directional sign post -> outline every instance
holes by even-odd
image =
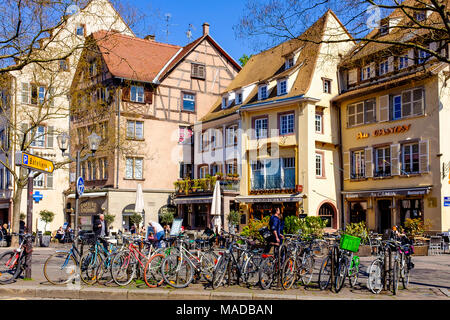
[[[54,165],[52,161],[33,155],[29,153],[23,152],[16,152],[16,165],[19,166],[35,171],[37,171],[45,173],[53,173],[54,169]]]

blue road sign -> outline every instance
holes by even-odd
[[[40,203],[38,202],[43,199],[43,193],[42,195],[39,191],[35,191],[35,192],[32,197],[33,197],[33,198],[36,203]]]
[[[28,165],[28,155],[24,154],[23,157],[23,164]]]
[[[444,207],[450,207],[450,197],[444,197]]]
[[[84,181],[82,177],[78,177],[76,187],[78,195],[81,196],[84,192],[85,187],[84,185]]]

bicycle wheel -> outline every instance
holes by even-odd
[[[399,261],[395,259],[392,272],[392,291],[394,295],[396,295],[398,291],[399,278],[400,274],[400,270]]]
[[[314,256],[315,256],[319,258],[325,257],[328,253],[328,245],[327,241],[323,240],[315,240],[315,241],[312,248]]]
[[[116,254],[112,254],[107,257],[101,256],[101,261],[98,268],[97,269],[97,282],[102,285],[105,285],[113,282],[113,279],[111,273],[111,264],[112,260],[115,255]]]
[[[111,274],[112,278],[117,285],[122,286],[128,285],[133,279],[135,275],[136,271],[136,263],[135,259],[129,251],[122,251],[115,255],[111,263]]]
[[[408,288],[410,275],[410,267],[409,269],[407,258],[404,261],[403,267],[402,270],[402,280],[403,288],[406,289]]]
[[[309,284],[311,282],[313,274],[315,261],[312,255],[308,255],[305,259],[304,263],[302,264],[300,269],[299,271],[299,275],[300,279],[305,286]]]
[[[274,279],[275,268],[276,264],[275,258],[271,256],[266,258],[262,261],[261,266],[259,272],[260,285],[263,290],[269,289],[271,286]]]
[[[259,266],[261,262],[261,261],[254,256],[250,256],[247,260],[244,265],[243,272],[243,278],[246,284],[251,287],[257,285],[259,281]]]
[[[337,271],[334,288],[335,288],[336,293],[337,293],[342,289],[344,285],[345,279],[347,276],[348,271],[347,270],[347,261],[346,259],[342,259],[341,261],[340,259],[339,265]]]
[[[319,289],[321,290],[325,290],[329,285],[331,281],[331,256],[327,256],[327,257],[323,259],[319,273],[318,279]]]
[[[215,267],[215,261],[211,255],[203,254],[200,258],[201,273],[203,278],[207,281],[210,282],[212,281],[214,269]]]
[[[93,251],[89,251],[84,253],[80,260],[79,272],[81,280],[85,283],[89,285],[93,285],[97,280],[97,270],[101,263],[101,259],[99,254]]]
[[[73,256],[68,252],[56,252],[48,257],[44,264],[43,271],[45,278],[52,284],[57,285],[61,285],[66,284],[72,281],[76,277],[77,269],[77,264]]]
[[[295,259],[291,257],[287,259],[286,260],[283,265],[281,271],[282,269],[281,281],[283,289],[290,289],[295,281],[296,277],[296,266]]]
[[[193,278],[193,268],[189,260],[181,256],[175,255],[169,255],[163,259],[161,266],[161,271],[164,281],[169,285],[175,288],[183,288],[188,286],[192,282]]]
[[[154,288],[159,286],[163,284],[164,280],[161,273],[161,265],[163,260],[165,256],[162,254],[156,254],[151,257],[148,261],[145,266],[144,273],[144,280],[147,286],[151,288]]]
[[[9,251],[0,255],[0,284],[8,284],[14,281],[19,275],[21,271],[20,268],[19,254],[14,251]]]
[[[384,264],[382,260],[378,259],[375,259],[371,264],[368,269],[368,287],[372,292],[376,294],[380,293],[383,288],[383,270]]]
[[[349,270],[349,275],[348,273],[349,279],[350,286],[353,287],[351,288],[355,287],[358,279],[359,271],[359,267],[355,264],[352,261],[352,264]]]
[[[227,272],[228,267],[229,259],[228,257],[224,257],[222,256],[217,263],[213,272],[213,276],[211,284],[213,289],[217,289],[219,287],[223,284],[223,281]]]

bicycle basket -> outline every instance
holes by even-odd
[[[341,237],[340,244],[340,248],[344,250],[347,250],[353,252],[358,252],[361,239],[362,238],[352,236],[345,234]]]

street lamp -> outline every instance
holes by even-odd
[[[65,132],[60,134],[57,138],[58,146],[62,152],[62,156],[67,156],[71,161],[76,162],[76,181],[80,175],[80,163],[91,157],[93,157],[98,149],[101,141],[101,137],[95,133],[92,133],[88,138],[88,142],[91,153],[86,155],[82,158],[80,158],[80,151],[76,151],[76,157],[75,159],[71,157],[70,152],[66,154],[65,152],[69,149],[70,142],[69,135]],[[75,223],[74,228],[76,238],[78,235],[78,225],[79,203],[79,195],[77,190],[75,190]]]

